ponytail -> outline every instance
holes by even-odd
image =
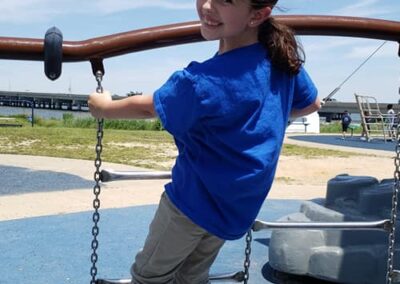
[[[269,17],[259,28],[258,37],[259,42],[267,49],[273,66],[294,75],[298,73],[301,66],[304,62],[304,52],[301,46],[297,42],[293,31],[285,25],[278,23],[273,17]]]

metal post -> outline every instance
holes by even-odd
[[[34,104],[31,100],[30,105],[31,103],[31,127],[34,127]]]

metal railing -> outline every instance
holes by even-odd
[[[200,23],[196,21],[155,27],[131,31],[79,41],[63,41],[62,49],[63,57],[63,62],[91,61],[98,59],[102,59],[134,52],[175,45],[203,41],[200,32]],[[304,15],[293,15],[291,16],[276,16],[275,18],[280,22],[289,26],[299,35],[338,36],[358,37],[365,38],[377,39],[400,42],[400,22],[356,17],[326,16]],[[27,60],[43,61],[43,53],[44,39],[24,38],[0,37],[0,59]]]

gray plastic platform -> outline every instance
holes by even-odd
[[[277,230],[272,233],[269,252],[269,264],[273,269],[289,274],[310,276],[319,279],[339,283],[350,283],[376,284],[385,283],[388,249],[388,233],[384,231],[372,231],[308,230]],[[282,218],[278,221],[319,222],[366,221],[372,221],[390,218],[392,194],[394,183],[394,179],[378,181],[375,177],[361,176],[338,175],[328,182],[326,199],[321,199],[303,202],[300,208],[300,212],[293,213]],[[399,263],[399,245],[396,245],[395,268]],[[399,240],[400,234],[399,230],[396,234],[396,240]],[[396,222],[398,228],[400,222]]]

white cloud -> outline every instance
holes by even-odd
[[[28,0],[24,1],[20,0],[4,0],[0,2],[0,10],[2,14],[0,18],[0,22],[9,23],[25,23],[36,22],[41,21],[46,18],[51,17],[57,14],[57,9],[55,5],[51,6],[51,1],[43,0]]]
[[[313,58],[325,58],[335,56],[340,56],[340,58],[355,59],[365,59],[373,53],[384,41],[378,40],[341,37],[331,37],[327,38],[316,38],[304,40],[304,46],[306,54]],[[378,50],[374,56],[376,58],[392,58],[396,56],[398,47],[397,43],[391,42],[386,42],[384,46]]]
[[[343,15],[359,17],[375,17],[378,15],[388,15],[394,13],[393,8],[386,7],[382,5],[382,1],[376,0],[361,0],[357,2],[346,6],[333,12],[332,14],[339,15]]]
[[[380,47],[383,42],[379,42],[379,43],[360,46],[354,46],[349,53],[344,56],[345,58],[354,59],[362,58],[366,59],[367,57],[371,55]],[[393,49],[389,44],[387,41],[373,56],[376,58],[387,58],[394,57],[396,54]]]
[[[3,14],[0,18],[0,23],[31,23],[48,21],[60,15],[77,14],[105,15],[125,11],[142,8],[153,8],[173,10],[185,10],[194,9],[195,5],[192,1],[182,0],[156,0],[152,1],[144,0],[88,0],[84,1],[76,0],[60,0],[56,1],[48,0],[0,0],[0,10]]]
[[[306,52],[323,52],[321,53],[329,52],[333,50],[336,50],[340,48],[348,48],[355,45],[362,44],[362,40],[352,38],[344,37],[331,37],[327,38],[321,37],[317,38],[313,37],[309,37],[311,38],[301,40],[304,42],[304,47],[306,48]]]
[[[95,2],[96,7],[103,13],[112,13],[134,9],[141,8],[154,8],[176,10],[183,10],[194,9],[195,6],[193,2],[185,0],[157,0],[159,1],[137,0],[134,1],[130,0],[112,0],[114,1],[106,0],[100,0]]]

